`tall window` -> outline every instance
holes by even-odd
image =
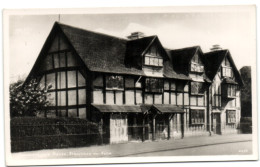
[[[212,101],[212,106],[215,107],[221,107],[221,86],[222,85],[216,84],[212,86],[212,96],[213,94]]]
[[[226,56],[222,63],[222,76],[225,77],[233,77],[233,71],[229,61],[227,57]]]
[[[190,112],[190,123],[193,124],[204,124],[204,114],[205,114],[204,110],[195,109],[191,109]]]
[[[227,124],[231,124],[236,123],[236,111],[234,110],[227,110],[226,112],[226,116],[227,122],[226,120]]]
[[[228,93],[227,95],[229,96],[227,97],[235,98],[236,96],[236,85],[228,84],[227,83],[228,89],[227,88]]]
[[[123,76],[111,75],[107,75],[106,78],[106,104],[117,104],[122,105],[123,103],[123,98],[124,84],[124,80]]]

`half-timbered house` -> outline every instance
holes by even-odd
[[[209,135],[211,131],[218,133],[215,113],[220,113],[219,120],[222,129],[236,129],[239,123],[239,85],[241,85],[240,76],[228,51],[217,51],[220,53],[225,52],[224,57],[214,53],[208,53],[204,55],[199,46],[175,50],[165,49],[157,36],[145,36],[140,32],[134,32],[126,39],[111,36],[85,30],[62,24],[56,22],[53,27],[26,81],[34,78],[38,79],[40,88],[51,85],[48,98],[50,105],[41,116],[48,117],[76,117],[100,123],[102,127],[103,139],[105,143],[116,143],[134,140],[142,141],[175,138],[181,138],[185,136],[204,135]],[[218,94],[213,88],[223,83],[222,92]],[[237,108],[227,108],[233,99]],[[224,102],[220,108],[215,105]],[[215,58],[220,61],[217,65]],[[234,84],[235,93],[232,92]],[[220,98],[225,100],[215,100]]]

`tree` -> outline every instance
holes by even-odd
[[[20,80],[10,85],[10,116],[12,117],[27,116],[35,116],[39,113],[44,112],[44,108],[48,106],[49,105],[49,101],[47,99],[48,94],[47,94],[49,89],[51,88],[51,85],[50,85],[46,87],[42,87],[38,86],[38,83],[34,78],[27,83],[24,83],[24,81]]]

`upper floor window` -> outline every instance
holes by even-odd
[[[226,56],[222,63],[222,76],[225,77],[233,77],[233,71],[230,63],[227,57]]]
[[[122,76],[110,75],[108,76],[106,76],[106,89],[124,89],[123,77]]]
[[[222,69],[222,76],[225,77],[233,77],[233,73],[232,68],[227,66],[223,66]]]
[[[146,78],[146,82],[145,89],[146,92],[154,92],[161,93],[163,89],[163,81],[162,79],[152,78]]]
[[[191,94],[194,95],[203,95],[204,93],[204,86],[202,82],[191,82],[191,88],[190,86],[191,90]]]
[[[236,98],[236,87],[238,86],[231,84],[224,84],[222,91],[223,91],[223,96],[226,98]]]
[[[192,72],[197,72],[201,73],[204,72],[204,67],[200,59],[198,54],[197,54],[195,55],[194,55],[191,61],[190,70]]]
[[[163,65],[163,59],[161,58],[156,57],[148,55],[145,55],[144,60],[144,64],[146,65],[157,66],[162,67]]]
[[[228,87],[227,91],[228,89],[228,95],[227,93],[228,97],[232,97],[230,98],[234,97],[235,99],[236,95],[236,85],[234,85],[229,84],[227,85]]]

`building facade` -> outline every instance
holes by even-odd
[[[138,140],[142,141],[175,138],[182,138],[186,136],[193,136],[215,134],[236,133],[240,119],[240,89],[243,84],[239,73],[228,50],[219,50],[203,54],[199,46],[192,47],[175,50],[165,49],[160,42],[157,36],[146,37],[140,32],[131,33],[127,40],[81,29],[62,24],[56,22],[53,27],[26,81],[35,78],[39,81],[39,87],[44,87],[51,85],[48,98],[50,105],[41,116],[48,117],[76,117],[100,123],[102,127],[103,138],[105,143],[117,143]]]

